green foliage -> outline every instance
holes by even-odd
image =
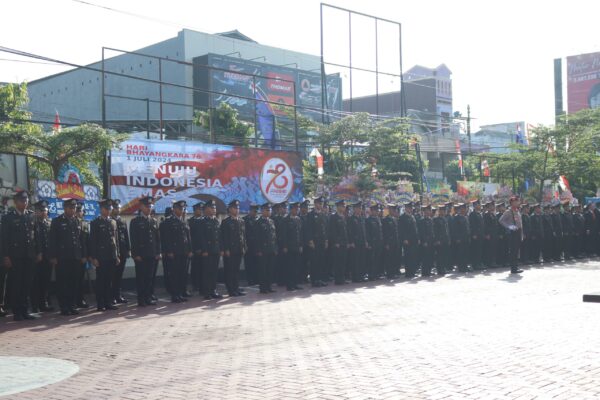
[[[237,110],[226,103],[221,103],[218,108],[207,111],[196,111],[194,117],[194,124],[201,126],[210,131],[211,131],[211,121],[214,125],[212,131],[214,136],[214,140],[218,143],[242,146],[247,146],[249,138],[253,135],[254,129],[252,124],[239,120]]]
[[[0,152],[27,156],[30,162],[32,177],[56,179],[60,168],[67,163],[72,163],[79,168],[85,181],[89,183],[99,185],[99,180],[90,168],[90,164],[100,165],[107,151],[125,140],[128,135],[110,133],[96,124],[83,124],[79,126],[63,129],[58,132],[44,132],[42,126],[30,122],[31,116],[25,109],[28,101],[26,84],[9,84],[0,88]]]

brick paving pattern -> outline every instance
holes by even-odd
[[[377,285],[351,285],[306,290],[296,293],[280,292],[264,297],[251,288],[247,297],[205,302],[198,295],[185,304],[159,303],[158,307],[139,309],[132,305],[101,314],[92,311],[70,318],[51,315],[35,321],[18,323],[0,319],[0,355],[50,357],[76,362],[80,372],[58,383],[10,396],[11,399],[360,399],[533,399],[600,399],[600,304],[582,303],[582,294],[600,290],[600,260],[578,262],[527,269],[522,276],[512,276],[504,269],[475,274],[452,274],[446,277],[392,282],[382,281]]]

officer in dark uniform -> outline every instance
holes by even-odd
[[[168,276],[171,298],[172,303],[180,303],[188,300],[184,296],[186,291],[185,282],[186,272],[188,260],[192,255],[191,246],[191,241],[189,227],[183,219],[184,215],[184,211],[187,206],[186,200],[174,201],[172,208],[172,213],[169,217],[165,218],[163,230],[160,230],[161,248],[163,252],[168,260]],[[207,250],[203,248],[203,253]]]
[[[121,201],[117,199],[113,201],[113,207],[111,215],[117,224],[118,242],[119,247],[120,263],[116,266],[112,282],[112,304],[124,304],[129,301],[123,297],[121,291],[121,284],[126,262],[131,255],[130,241],[129,234],[126,222],[120,217],[121,209]]]
[[[100,211],[101,215],[95,219],[90,224],[90,255],[92,263],[96,270],[96,291],[97,311],[114,310],[118,308],[112,304],[112,289],[111,284],[115,274],[115,268],[119,264],[120,260],[117,225],[116,221],[110,217],[113,203],[111,199],[99,200]]]
[[[539,264],[540,263],[542,248],[544,240],[544,228],[543,217],[541,208],[540,204],[537,203],[532,205],[533,210],[533,214],[530,218],[529,238],[530,256],[530,261],[535,264]]]
[[[508,262],[509,247],[508,249],[509,241],[509,237],[508,233],[505,228],[498,223],[497,225],[497,231],[496,235],[497,239],[496,252],[496,260],[497,266],[501,267],[505,267]],[[499,203],[496,203],[496,216],[497,222],[506,210],[506,205],[503,201]]]
[[[52,220],[50,229],[49,240],[49,252],[51,264],[55,266],[58,298],[61,311],[61,315],[75,315],[79,313],[75,308],[75,303],[79,288],[77,280],[79,277],[79,272],[81,265],[87,261],[86,237],[83,231],[83,227],[76,215],[77,200],[73,199],[65,199],[63,202],[64,213]]]
[[[223,255],[221,243],[221,236],[220,223],[216,216],[216,202],[213,200],[209,200],[205,203],[204,210],[204,217],[200,224],[200,231],[202,255],[203,259],[202,264],[202,294],[206,300],[222,298],[222,295],[217,292],[216,288],[217,284],[218,270],[220,258]]]
[[[554,240],[553,248],[554,250],[553,257],[555,261],[561,261],[563,257],[564,244],[563,241],[563,227],[561,219],[561,214],[560,212],[561,206],[559,202],[552,207],[552,212],[551,217],[555,235]]]
[[[363,213],[363,203],[359,201],[350,208],[350,214],[347,219],[347,228],[349,245],[348,254],[348,267],[350,271],[351,278],[353,282],[361,282],[365,280],[365,273],[364,268],[366,261],[366,238],[365,221]]]
[[[331,248],[331,252],[333,268],[334,282],[337,285],[341,285],[346,283],[345,279],[346,257],[347,256],[348,240],[345,212],[345,200],[340,200],[335,203],[337,212],[330,216],[328,229],[329,237],[329,244]]]
[[[575,258],[574,243],[575,236],[575,231],[573,217],[569,201],[566,200],[562,203],[563,211],[560,215],[561,222],[563,229],[563,246],[564,256],[565,260],[569,260]]]
[[[285,263],[281,266],[284,271],[284,279],[286,287],[288,291],[299,290],[303,288],[298,285],[301,272],[301,257],[303,250],[304,241],[302,227],[302,222],[298,214],[300,206],[300,202],[290,203],[290,212],[288,216],[284,218],[282,231],[283,239],[283,250],[285,257]]]
[[[448,226],[450,238],[452,238],[453,219],[456,213],[454,207],[454,203],[452,201],[444,203],[444,205],[446,212],[445,216]],[[452,245],[452,239],[448,251],[449,257],[446,270],[446,273],[453,271],[456,264],[456,255],[454,249]]]
[[[90,260],[89,249],[91,248],[90,243],[90,226],[89,222],[85,220],[84,204],[78,200],[76,208],[76,216],[81,227],[86,245],[85,246],[86,254],[84,255],[85,259],[81,264],[77,271],[77,276],[76,283],[77,285],[75,301],[75,307],[83,309],[90,308],[85,298],[86,286],[86,274],[88,266],[90,266]]]
[[[403,248],[405,264],[405,276],[408,278],[414,278],[419,264],[419,260],[420,242],[417,222],[413,215],[413,208],[414,204],[412,202],[404,203],[404,213],[399,218],[399,235]]]
[[[433,219],[431,218],[432,214],[432,210],[431,205],[422,205],[422,218],[417,222],[420,242],[421,275],[424,277],[430,277],[432,268],[433,268],[435,255],[434,243],[435,241]]]
[[[244,255],[244,267],[248,286],[252,286],[258,283],[255,243],[255,239],[254,228],[258,218],[258,205],[252,203],[249,207],[249,213],[243,217],[245,228],[246,243],[247,249]]]
[[[223,255],[225,279],[226,288],[230,297],[242,296],[246,294],[239,288],[239,278],[241,261],[246,249],[246,245],[245,222],[239,217],[240,205],[239,200],[233,200],[228,205],[229,216],[223,220],[220,227],[221,239],[221,246],[223,250]]]
[[[450,245],[450,233],[446,216],[446,207],[442,205],[437,209],[438,215],[433,219],[434,237],[435,259],[436,268],[438,275],[442,276],[446,274],[447,269],[450,263],[449,249]],[[434,210],[432,206],[432,211]]]
[[[201,223],[203,219],[203,214],[204,202],[200,201],[193,205],[193,216],[188,221],[191,239],[191,245],[193,253],[191,264],[191,278],[193,290],[202,293],[201,289],[202,275],[202,263],[201,232]]]
[[[484,268],[482,263],[483,241],[485,231],[484,220],[481,210],[481,205],[480,200],[473,200],[471,202],[473,210],[468,216],[471,237],[469,251],[470,249],[470,259],[471,265],[474,270],[483,270]]]
[[[140,199],[140,215],[133,218],[130,224],[131,254],[135,263],[137,298],[138,306],[155,305],[156,303],[152,298],[152,283],[158,263],[161,257],[159,226],[157,221],[151,214],[153,203],[153,199],[150,195]]]
[[[365,221],[365,229],[368,243],[367,248],[367,273],[369,281],[374,281],[381,278],[380,272],[383,265],[382,250],[383,252],[383,234],[381,220],[379,214],[380,205],[375,203],[369,207],[370,212]]]
[[[261,206],[261,216],[258,220],[255,226],[256,244],[256,252],[258,271],[260,293],[263,294],[271,293],[277,291],[271,288],[272,283],[274,263],[277,252],[277,241],[275,224],[270,217],[271,213],[271,203],[266,203]]]
[[[277,234],[277,241],[278,251],[275,259],[274,266],[275,264],[274,272],[275,282],[280,286],[284,284],[284,275],[283,270],[281,267],[285,261],[285,256],[282,251],[283,247],[283,220],[285,216],[287,209],[287,203],[285,202],[273,204],[272,211],[272,219],[275,225]]]
[[[485,204],[485,211],[483,215],[483,225],[484,229],[483,236],[483,263],[485,267],[490,268],[496,267],[496,255],[497,235],[499,230],[498,223],[495,213],[495,205],[493,201],[490,201]]]
[[[163,236],[167,234],[167,231],[169,222],[167,221],[173,214],[172,207],[166,207],[164,211],[164,215],[161,219],[159,226],[159,235],[161,239],[161,255],[163,271],[163,278],[166,291],[172,296],[172,287],[170,278],[172,259],[167,256],[162,245],[162,240]],[[156,278],[156,274],[155,274],[152,281],[151,287],[152,299],[156,301],[158,299],[154,295],[154,291]]]
[[[28,312],[28,297],[30,293],[36,255],[35,216],[33,212],[27,209],[29,202],[29,194],[25,191],[18,191],[12,196],[16,207],[2,218],[2,238],[3,260],[4,267],[8,269],[9,291],[10,304],[15,322],[37,318]]]
[[[510,209],[504,212],[504,213],[499,220],[500,225],[504,227],[507,231],[509,247],[509,264],[511,268],[511,275],[524,272],[518,268],[518,256],[523,236],[523,228],[520,210],[520,199],[514,195],[510,200]]]
[[[544,213],[542,218],[544,231],[543,255],[543,259],[545,263],[551,262],[555,255],[554,247],[554,243],[556,234],[554,228],[553,220],[550,212],[551,208],[550,204],[546,204],[544,207]]]
[[[531,233],[530,212],[530,208],[528,203],[524,201],[521,205],[521,214],[523,234],[523,239],[521,243],[520,254],[520,262],[525,265],[531,264]]]
[[[44,311],[52,311],[55,309],[50,306],[49,288],[53,270],[49,256],[49,240],[48,238],[50,229],[51,221],[48,217],[48,202],[43,199],[34,204],[35,212],[35,229],[36,255],[32,288],[30,296],[31,306],[33,312]]]
[[[398,266],[398,248],[400,244],[398,230],[398,208],[396,204],[387,204],[388,215],[381,219],[382,234],[383,242],[383,264],[387,278],[389,279],[393,279],[397,278],[399,273]]]
[[[574,256],[578,259],[582,257],[585,252],[585,220],[583,215],[581,211],[581,207],[579,203],[576,203],[573,208],[573,229],[574,233],[573,242],[573,252]]]
[[[457,208],[458,213],[453,219],[453,228],[451,229],[452,233],[453,245],[456,253],[458,272],[468,272],[469,270],[468,266],[469,260],[469,247],[471,235],[470,230],[469,221],[466,215],[466,205],[463,203],[458,203]]]
[[[308,231],[307,224],[310,202],[309,200],[305,200],[300,203],[300,212],[299,216],[302,223],[302,227],[303,249],[301,256],[300,277],[299,283],[308,283],[308,277],[310,273],[310,249],[308,245]]]
[[[327,286],[326,279],[326,275],[327,267],[326,267],[328,243],[328,231],[327,233],[328,219],[327,210],[323,207],[324,201],[324,197],[319,197],[314,200],[314,209],[308,213],[306,221],[307,223],[306,237],[311,256],[310,257],[310,279],[313,287],[318,287]]]

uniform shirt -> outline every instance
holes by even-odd
[[[188,220],[188,223],[190,231],[191,241],[191,245],[193,252],[198,252],[202,251],[201,228],[201,223],[204,218],[203,216],[194,216]]]
[[[129,257],[131,249],[129,233],[128,230],[127,225],[119,215],[113,218],[117,224],[118,243],[119,249],[119,253],[122,259],[128,257]]]
[[[468,243],[471,237],[469,222],[468,217],[461,215],[457,215],[453,217],[452,238],[455,243],[457,243],[460,241],[461,244]]]
[[[277,242],[276,229],[273,220],[270,218],[266,218],[261,216],[257,221],[255,228],[256,241],[255,242],[256,248],[256,252],[268,255],[269,254],[277,254]]]
[[[160,255],[160,238],[158,221],[154,217],[141,215],[133,218],[130,224],[131,253],[133,257],[155,257]]]
[[[246,248],[245,227],[245,222],[241,218],[229,216],[223,220],[220,227],[221,240],[221,244],[223,251],[228,251],[234,254],[243,254]]]
[[[346,221],[344,216],[336,213],[329,218],[329,224],[328,228],[329,234],[329,243],[330,247],[334,246],[339,245],[339,247],[346,247],[348,243],[347,229],[346,225]]]
[[[497,238],[499,231],[498,221],[496,217],[495,213],[486,211],[483,215],[484,236],[489,236],[490,240],[494,240]]]
[[[347,219],[347,223],[348,239],[350,244],[354,244],[355,246],[364,248],[366,241],[365,218],[357,215],[353,215]]]
[[[563,236],[563,228],[560,214],[556,214],[552,213],[551,216],[553,226],[555,234],[555,236],[559,238]]]
[[[69,260],[75,259],[79,260],[83,258],[87,257],[87,241],[83,229],[83,225],[79,219],[75,217],[68,218],[64,213],[52,220],[49,235],[49,254],[50,258],[64,259]]]
[[[483,217],[481,213],[476,211],[474,211],[469,214],[468,220],[469,218],[469,225],[471,234],[471,238],[477,236],[477,239],[482,239],[485,230],[484,225],[484,221]]]
[[[107,218],[100,216],[93,220],[90,225],[90,245],[89,254],[93,259],[104,260],[116,260],[119,256],[119,250],[117,224],[115,220],[111,218]]]
[[[404,213],[399,218],[399,234],[400,242],[408,241],[408,245],[414,245],[418,244],[419,236],[417,222],[414,216]]]
[[[433,245],[434,239],[434,231],[433,222],[432,218],[428,217],[422,217],[417,223],[420,242],[421,242],[421,245],[429,247],[429,246]]]
[[[571,236],[574,234],[573,215],[570,213],[565,212],[565,213],[560,214],[562,227],[563,227],[563,234],[566,236]]]
[[[597,233],[597,229],[598,223],[596,219],[595,212],[594,214],[591,210],[587,210],[584,214],[584,224],[586,233],[592,234],[596,234]]]
[[[526,214],[522,214],[521,216],[522,220],[523,232],[524,237],[528,239],[530,237],[531,233],[531,228],[530,215]]]
[[[51,220],[47,218],[36,218],[35,223],[36,250],[36,254],[40,254],[47,259],[49,252],[49,235],[51,223]]]
[[[328,222],[328,216],[324,212],[320,213],[315,210],[313,210],[307,214],[307,240],[312,240],[316,246],[322,247],[325,243],[328,238],[327,228]]]
[[[534,213],[530,218],[530,238],[532,239],[539,240],[544,238],[544,229],[543,216],[542,214],[538,215]]]
[[[389,215],[381,220],[382,232],[383,242],[384,246],[389,246],[390,249],[394,249],[398,247],[399,243],[398,227],[398,223],[397,219],[390,215]]]
[[[543,214],[542,218],[544,231],[544,238],[547,239],[554,238],[552,237],[556,236],[554,229],[553,220],[550,214]]]
[[[280,215],[276,215],[271,217],[276,229],[277,241],[278,250],[282,250],[284,246],[284,228],[283,224],[284,220],[284,216]]]
[[[188,225],[181,219],[174,215],[170,215],[159,225],[162,252],[166,254],[172,253],[175,255],[186,255],[191,252],[191,244],[190,231]]]
[[[365,219],[365,228],[367,240],[368,245],[375,249],[380,249],[383,245],[383,236],[381,222],[380,218],[377,216],[371,215]]]
[[[450,233],[447,218],[439,216],[434,218],[433,217],[434,242],[440,242],[440,245],[448,245],[450,242]]]
[[[507,209],[499,219],[499,223],[508,231],[510,231],[509,227],[514,226],[516,227],[522,239],[523,235],[523,226],[522,219],[521,215],[519,211],[514,211],[511,209]]]
[[[301,217],[289,215],[283,220],[284,246],[289,252],[294,253],[298,253],[303,245],[303,241],[302,222]]]
[[[3,216],[1,229],[3,256],[14,258],[34,258],[36,254],[35,229],[35,217],[33,212],[29,210],[24,210],[23,214],[15,210],[11,210],[9,213]]]
[[[200,224],[201,239],[201,247],[202,251],[213,255],[218,254],[222,251],[221,242],[221,235],[220,224],[219,220],[215,217],[211,217],[206,216],[202,220]]]
[[[573,214],[573,231],[575,235],[579,236],[583,236],[585,233],[585,222],[583,214],[577,212]]]

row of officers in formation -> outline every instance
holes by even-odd
[[[96,272],[95,287],[97,310],[102,311],[117,309],[116,304],[128,302],[121,294],[121,282],[126,261],[130,257],[134,260],[138,307],[157,304],[154,292],[158,266],[162,259],[164,282],[173,303],[185,302],[190,295],[188,284],[208,300],[223,297],[217,291],[218,264],[223,260],[225,285],[229,296],[244,296],[239,284],[240,268],[243,259],[249,286],[258,284],[261,294],[274,292],[273,283],[284,286],[290,291],[302,289],[301,284],[308,283],[315,287],[325,286],[332,280],[337,285],[348,283],[399,277],[402,268],[406,277],[442,275],[454,270],[465,272],[509,266],[512,274],[522,272],[517,266],[592,256],[600,252],[600,213],[593,204],[586,206],[585,211],[578,205],[571,207],[568,202],[551,205],[521,204],[518,198],[511,198],[509,204],[473,201],[469,204],[445,204],[437,207],[410,202],[403,204],[347,204],[342,200],[329,207],[324,197],[315,198],[312,210],[309,202],[254,205],[246,216],[240,217],[240,201],[228,203],[226,219],[218,220],[215,201],[195,204],[193,216],[186,218],[186,201],[175,201],[160,223],[154,216],[152,197],[141,197],[139,214],[128,225],[120,217],[119,201],[103,200],[99,202],[101,215],[88,224],[83,219],[81,204],[75,199],[63,200],[64,213],[50,221],[48,217],[48,205],[44,200],[34,204],[34,211],[29,210],[29,193],[21,191],[14,195],[15,208],[2,217],[0,249],[4,269],[0,267],[0,304],[11,308],[15,320],[34,319],[37,312],[54,310],[50,304],[49,289],[54,268],[58,301],[61,315],[76,315],[79,309],[89,307],[84,297],[84,279],[86,268],[92,265]],[[8,313],[0,308],[0,316]]]

